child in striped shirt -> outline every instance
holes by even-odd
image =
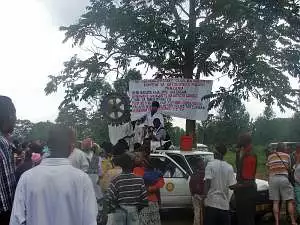
[[[147,200],[147,193],[143,178],[135,176],[132,172],[133,166],[133,159],[126,153],[124,153],[116,160],[118,165],[122,168],[122,173],[114,179],[112,181],[108,189],[107,194],[107,199],[110,212],[114,214],[112,219],[114,225],[139,225],[138,211],[144,207],[146,207],[148,203]]]

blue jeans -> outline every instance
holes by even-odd
[[[119,209],[118,207],[115,212],[114,214],[113,212],[113,219],[112,217],[113,223],[113,225],[139,225],[139,220],[137,208],[134,206],[125,206],[121,205]]]

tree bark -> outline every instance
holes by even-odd
[[[185,64],[183,69],[184,77],[185,78],[189,79],[193,79],[193,72],[195,65],[195,53],[196,29],[196,10],[195,12],[196,4],[196,0],[190,0],[189,3],[189,28],[188,33],[185,44]],[[186,120],[186,131],[187,135],[191,135],[193,138],[193,144],[195,148],[197,143],[196,136],[196,121],[194,120]]]

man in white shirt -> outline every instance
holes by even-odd
[[[236,182],[233,167],[223,160],[224,156],[227,151],[226,147],[224,145],[220,145],[216,147],[215,160],[208,163],[205,172],[205,191],[207,194],[205,201],[206,210],[205,221],[205,225],[217,225],[221,224],[226,225],[230,225],[229,210],[230,195],[230,191],[229,187],[237,183]]]
[[[16,191],[11,218],[10,225],[22,225],[26,224],[31,225],[96,225],[97,209],[95,194],[92,183],[88,175],[82,171],[72,166],[68,157],[72,149],[72,135],[70,129],[61,127],[56,127],[49,133],[48,146],[51,152],[51,157],[42,160],[41,164],[26,172],[22,176],[18,184]]]
[[[155,101],[153,101],[151,107],[151,111],[146,114],[146,116],[145,125],[149,127],[153,127],[153,123],[154,119],[158,118],[161,122],[163,128],[164,126],[164,121],[163,116],[162,114],[158,112],[158,110],[160,106],[159,102]]]
[[[75,144],[76,138],[75,132],[76,131],[72,130],[72,142],[73,150],[69,157],[70,160],[72,165],[73,166],[85,172],[87,172],[89,167],[89,163],[85,153],[81,150],[77,148],[75,148]]]

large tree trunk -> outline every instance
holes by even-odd
[[[189,29],[185,47],[185,56],[186,56],[184,68],[183,74],[184,72],[184,77],[188,79],[193,79],[193,72],[195,65],[195,58],[194,53],[196,37],[196,14],[195,10],[196,6],[196,0],[190,0],[189,9]],[[186,120],[186,133],[193,136],[193,142],[195,148],[197,142],[196,137],[196,121],[194,120]]]

